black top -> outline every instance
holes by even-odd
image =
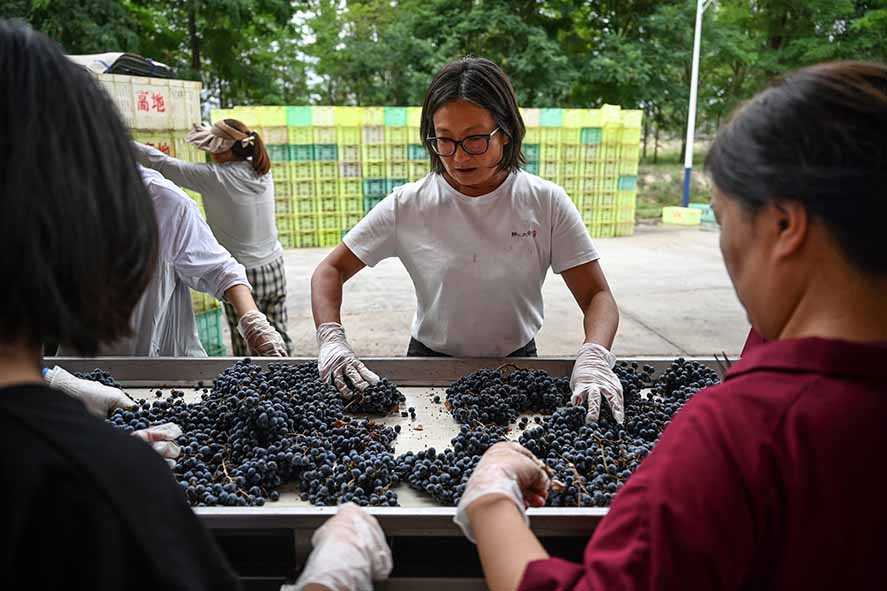
[[[6,500],[0,504],[0,589],[151,589],[223,590],[240,588],[238,580],[208,532],[193,513],[167,465],[148,445],[88,414],[82,403],[44,385],[23,385],[0,389],[0,495]]]

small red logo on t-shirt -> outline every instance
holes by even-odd
[[[535,238],[537,234],[537,230],[532,229],[525,232],[519,233],[521,232],[512,231],[511,236],[513,238],[525,238],[530,237]]]

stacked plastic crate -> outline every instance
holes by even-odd
[[[429,157],[419,133],[421,109],[416,107],[249,107],[213,111],[213,120],[228,117],[239,119],[256,130],[265,138],[273,164],[272,171],[275,179],[278,229],[281,242],[287,248],[332,246],[369,211],[398,186],[424,177],[429,171]],[[607,105],[601,109],[522,109],[527,132],[523,145],[527,171],[561,184],[576,204],[591,234],[596,237],[632,234],[634,226],[634,206],[641,113]]]
[[[617,199],[617,214],[615,236],[625,236],[632,235],[634,231],[637,196],[637,180],[642,129],[642,111],[623,111],[619,161],[620,160]]]

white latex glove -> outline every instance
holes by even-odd
[[[392,557],[383,532],[375,518],[366,513],[353,503],[347,503],[340,506],[337,513],[315,532],[312,538],[313,550],[305,567],[295,585],[283,585],[280,591],[300,591],[310,584],[322,585],[333,591],[372,591],[374,581],[386,580],[392,569]]]
[[[355,355],[345,336],[344,328],[338,323],[324,323],[318,327],[316,335],[319,348],[318,369],[321,379],[325,382],[332,380],[337,389],[345,399],[353,398],[354,394],[345,379],[345,376],[357,390],[362,391],[380,380],[379,376],[368,369]]]
[[[543,506],[546,500],[550,483],[544,463],[528,450],[516,442],[510,441],[497,443],[488,449],[479,462],[466,485],[466,489],[460,500],[454,520],[469,540],[476,542],[467,512],[470,505],[480,498],[493,495],[502,496],[512,501],[523,515],[525,523],[530,525],[525,509],[528,505],[535,506]]]
[[[50,387],[60,390],[66,394],[81,401],[86,407],[89,412],[106,419],[110,411],[116,408],[129,409],[137,405],[130,399],[120,389],[107,386],[95,381],[79,378],[71,374],[59,366],[55,366],[45,371],[44,375]]]
[[[616,357],[604,347],[595,343],[585,343],[578,351],[570,382],[572,391],[571,404],[576,405],[587,405],[588,411],[586,417],[586,423],[596,422],[599,417],[602,394],[610,406],[614,419],[621,425],[624,421],[624,411],[623,390],[620,380],[613,371],[616,361]]]
[[[271,325],[264,314],[257,310],[252,310],[241,317],[238,322],[238,331],[246,342],[250,354],[258,356],[284,357],[288,356],[284,340],[280,335]]]
[[[174,468],[176,464],[176,460],[179,456],[181,452],[181,447],[173,441],[182,435],[183,431],[176,423],[166,423],[165,424],[154,426],[148,428],[135,431],[131,434],[149,443],[154,450],[161,455],[170,467]]]

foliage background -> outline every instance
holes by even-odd
[[[431,76],[444,64],[469,53],[499,62],[511,77],[522,107],[595,107],[607,102],[646,111],[643,149],[644,161],[679,160],[687,110],[695,0],[32,0],[0,0],[0,17],[19,17],[58,40],[70,54],[129,50],[172,65],[179,77],[203,80],[208,102],[218,106],[305,104],[346,105],[419,105]],[[729,112],[780,73],[805,65],[836,58],[887,61],[887,0],[716,0],[706,13],[702,49],[698,125],[703,135],[712,131]]]

